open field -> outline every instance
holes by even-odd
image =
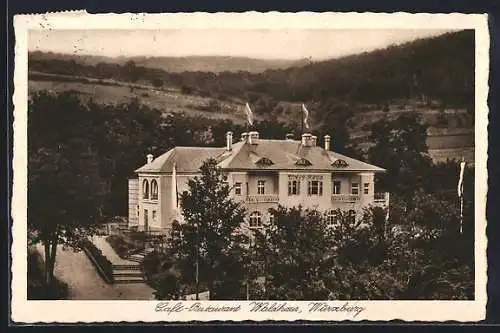
[[[111,80],[100,80],[89,78],[74,78],[56,75],[52,79],[50,74],[35,73],[28,82],[29,93],[45,90],[51,92],[62,92],[66,91],[78,93],[83,102],[87,102],[91,99],[95,102],[105,104],[116,104],[127,103],[136,98],[143,104],[149,107],[159,109],[164,115],[173,114],[182,114],[187,117],[201,117],[211,119],[228,119],[235,123],[242,124],[246,123],[246,117],[242,109],[244,102],[233,98],[222,100],[190,94],[182,94],[178,88],[174,87],[155,88],[151,86],[139,84],[132,84]],[[416,107],[423,121],[429,125],[427,142],[431,157],[436,161],[446,161],[446,159],[457,159],[463,156],[469,161],[474,162],[474,119],[465,109],[445,109],[441,110],[421,107]],[[411,107],[402,105],[390,105],[388,111],[374,109],[360,111],[350,118],[347,125],[351,134],[351,140],[361,148],[366,150],[371,144],[369,137],[371,124],[383,118],[394,119],[400,115],[411,111]],[[294,109],[300,110],[300,103],[280,102],[288,110],[278,117],[279,121],[300,121],[300,111],[294,114],[290,111]],[[264,116],[256,115],[257,120],[262,120]]]
[[[28,84],[29,94],[45,90],[52,93],[61,92],[76,92],[80,95],[82,100],[86,102],[90,99],[97,103],[106,104],[118,104],[127,103],[136,98],[143,104],[151,108],[155,108],[159,110],[164,114],[176,114],[183,113],[189,117],[203,117],[211,119],[229,119],[236,123],[243,123],[246,119],[240,104],[230,101],[221,101],[208,97],[182,94],[178,91],[170,89],[139,88],[122,84],[112,85],[106,84],[58,81],[39,81],[29,80]]]

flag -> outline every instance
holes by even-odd
[[[246,103],[245,108],[245,114],[246,112],[248,122],[251,127],[252,125],[254,120],[253,113],[248,103]]]
[[[460,163],[460,171],[458,184],[457,188],[458,196],[461,197],[462,197],[463,193],[463,179],[466,162],[462,159],[462,160]]]
[[[303,121],[306,129],[309,129],[308,119],[309,115],[309,112],[304,104],[302,104],[302,110],[304,113],[304,117]]]

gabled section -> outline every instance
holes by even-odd
[[[295,163],[295,165],[300,166],[310,166],[313,164],[310,161],[304,158],[302,158],[298,159]]]
[[[255,162],[256,165],[261,166],[267,166],[275,164],[269,159],[270,158],[263,157],[261,158]]]
[[[341,159],[336,159],[338,160],[335,160],[332,164],[333,167],[337,167],[342,168],[349,166],[349,165],[345,160]]]

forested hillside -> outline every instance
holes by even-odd
[[[370,125],[385,117],[393,118],[404,112],[417,111],[429,128],[429,145],[432,156],[441,161],[461,153],[473,158],[474,90],[474,31],[460,31],[361,54],[306,64],[299,62],[287,69],[273,69],[258,73],[246,71],[198,71],[168,72],[153,64],[155,58],[148,58],[147,62],[137,59],[121,58],[115,59],[100,57],[79,57],[36,52],[29,55],[29,68],[30,92],[47,90],[54,92],[70,91],[80,93],[83,100],[107,104],[115,104],[137,99],[143,104],[160,110],[165,114],[181,114],[188,117],[202,117],[210,119],[227,119],[237,123],[245,122],[241,107],[246,102],[250,103],[259,120],[292,123],[300,122],[300,103],[306,103],[311,113],[311,127],[320,134],[327,131],[335,135],[343,143],[349,141],[364,149],[369,147]],[[162,58],[162,64],[170,63],[175,67],[175,60]],[[186,62],[196,63],[196,58],[185,58]]]
[[[100,63],[108,63],[112,64],[123,65],[131,60],[139,66],[162,70],[166,72],[178,73],[188,71],[193,71],[212,72],[216,73],[226,71],[232,72],[245,71],[253,73],[259,73],[269,69],[278,69],[303,64],[306,60],[262,59],[258,59],[242,57],[224,56],[190,56],[186,57],[142,56],[128,57],[124,56],[116,57],[111,57],[92,55],[83,55],[77,56],[70,54],[63,54],[59,53],[35,51],[30,53],[30,59],[34,61],[59,60],[64,61],[69,61],[73,60],[80,65],[95,66]]]

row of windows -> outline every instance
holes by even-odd
[[[323,196],[323,181],[312,180],[314,181],[308,181],[307,186],[307,194],[311,196],[312,195],[316,195]],[[288,196],[296,195],[300,195],[300,191],[301,185],[299,180],[292,180],[288,182]],[[257,185],[257,195],[265,195],[265,180],[258,180]],[[341,181],[333,181],[333,194],[341,194]],[[359,183],[351,183],[351,195],[359,195]],[[234,185],[235,195],[242,195],[242,183],[238,182]],[[369,190],[370,184],[365,182],[363,189],[364,194],[369,194]]]
[[[262,215],[259,211],[255,211],[250,214],[249,219],[249,224],[250,228],[261,228],[263,225],[262,219]],[[330,210],[326,215],[326,220],[328,225],[334,225],[338,223],[340,218],[338,211]],[[356,219],[356,210],[349,210],[347,217],[349,223],[354,223]],[[270,224],[274,223],[274,215],[270,213],[269,220]]]
[[[158,185],[156,180],[152,179],[149,183],[147,179],[144,179],[142,187],[143,197],[143,199],[147,199],[156,200],[158,199]]]

